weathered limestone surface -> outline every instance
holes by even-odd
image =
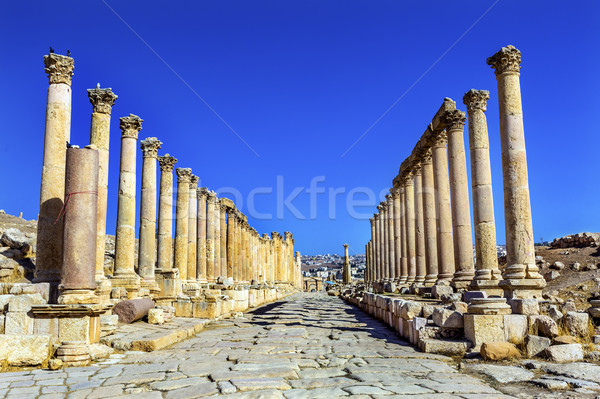
[[[172,237],[173,223],[172,217],[173,211],[173,169],[177,159],[168,154],[158,157],[161,172],[159,202],[158,237],[158,251],[157,268],[163,271],[172,270],[173,241]]]
[[[188,249],[187,272],[187,281],[196,281],[197,271],[197,235],[198,219],[197,221],[198,213],[198,199],[197,194],[199,177],[194,175],[190,177],[189,193],[188,222]]]
[[[191,169],[187,168],[176,168],[177,178],[176,223],[174,249],[174,267],[178,269],[181,279],[185,281],[187,277],[188,251],[188,233],[189,223],[188,219],[189,205],[189,188],[191,177]]]

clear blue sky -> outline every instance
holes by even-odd
[[[75,59],[71,137],[73,144],[88,144],[91,110],[86,91],[100,82],[103,87],[111,87],[119,97],[113,109],[110,161],[108,232],[114,234],[116,214],[120,137],[117,118],[133,113],[145,119],[139,138],[155,136],[164,142],[161,154],[168,152],[179,159],[178,166],[191,168],[209,188],[233,187],[244,196],[243,211],[247,213],[247,194],[259,187],[273,187],[273,193],[255,196],[256,211],[274,215],[267,220],[249,220],[259,232],[293,231],[297,250],[308,254],[343,251],[342,244],[348,241],[352,253],[362,253],[369,236],[369,221],[349,216],[344,207],[349,190],[363,186],[377,193],[387,188],[443,100],[451,96],[463,111],[462,95],[471,88],[490,90],[488,116],[498,240],[504,244],[504,226],[496,80],[485,59],[504,45],[513,44],[523,52],[521,79],[535,239],[547,239],[582,231],[600,231],[598,156],[600,152],[599,124],[600,2],[582,2],[489,0],[455,2],[439,1],[256,1],[177,2],[96,0],[48,2],[4,2],[0,14],[3,57],[0,138],[0,209],[32,219],[37,217],[42,157],[47,80],[41,59],[51,45],[60,54],[70,49]],[[318,185],[328,191],[316,196],[315,218],[310,218],[310,196],[303,190],[292,203],[307,219],[296,218],[289,209],[283,209],[283,218],[277,218],[277,176],[282,176],[284,198],[297,187],[307,188],[314,177],[326,176]],[[409,87],[413,86],[346,156],[340,157]],[[336,197],[335,220],[330,219],[329,189],[346,188]],[[254,154],[193,92],[204,99],[258,155]],[[374,205],[356,209],[366,215],[374,212]],[[140,36],[134,34],[107,4]],[[417,81],[446,52],[439,62]]]

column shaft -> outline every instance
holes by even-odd
[[[179,275],[182,281],[187,281],[188,249],[189,217],[189,188],[191,177],[191,169],[187,168],[177,168],[176,173],[178,178],[177,185],[176,214],[174,252],[174,267],[179,270]]]
[[[431,286],[435,284],[438,274],[438,254],[436,224],[436,212],[434,188],[434,176],[431,149],[429,149],[421,156],[422,174],[422,195],[424,222],[426,255],[427,273],[424,281],[425,286]]]
[[[207,229],[207,200],[208,190],[205,186],[197,189],[197,270],[196,272],[197,280],[201,282],[207,282],[207,253],[206,249]]]
[[[157,267],[162,271],[167,271],[172,270],[173,244],[172,234],[173,226],[173,175],[172,171],[177,159],[167,154],[158,158],[161,171],[159,201],[158,238]]]
[[[187,272],[187,281],[196,281],[197,269],[197,228],[198,222],[197,218],[198,214],[198,203],[197,192],[198,176],[192,175],[190,181],[189,189],[188,224],[188,249]]]
[[[415,168],[414,179],[415,224],[415,238],[416,260],[416,272],[415,283],[419,285],[423,284],[425,280],[426,270],[426,264],[424,220],[423,203],[422,176],[421,167],[420,165]]]
[[[215,282],[215,226],[216,218],[215,210],[217,203],[216,194],[209,190],[207,200],[207,218],[206,241],[206,250],[207,264],[206,277],[209,282]]]

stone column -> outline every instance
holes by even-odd
[[[136,203],[135,199],[136,183],[136,155],[138,134],[141,129],[143,120],[136,115],[130,114],[129,116],[120,118],[120,127],[122,131],[120,169],[117,214],[117,223],[115,241],[115,267],[112,282],[112,287],[125,287],[128,297],[136,297],[140,287],[140,278],[135,272],[135,219]]]
[[[215,280],[222,275],[221,268],[221,208],[219,198],[217,198],[214,209],[215,218],[214,225],[215,232],[214,237],[214,275]]]
[[[452,285],[458,289],[466,289],[474,276],[472,232],[470,214],[469,195],[463,132],[465,120],[465,113],[459,110],[453,110],[444,112],[442,119],[445,124],[448,137],[449,174],[451,183],[451,203],[453,226],[455,269]]]
[[[189,189],[191,178],[191,168],[176,168],[177,184],[176,214],[175,229],[174,252],[174,267],[179,270],[180,280],[187,281],[188,247],[189,220]]]
[[[172,226],[173,222],[172,218],[173,210],[173,169],[177,159],[167,154],[164,156],[159,156],[158,161],[161,171],[159,202],[158,235],[157,268],[162,271],[172,270],[173,245],[172,232]]]
[[[235,247],[235,210],[232,208],[227,208],[227,233],[226,252],[227,264],[227,277],[231,277],[235,280],[234,275],[235,253],[234,249]]]
[[[220,201],[220,254],[221,276],[226,277],[228,276],[227,269],[227,233],[226,214],[227,208],[223,201]]]
[[[502,295],[503,291],[499,287],[501,276],[498,266],[494,212],[489,151],[489,142],[487,124],[485,113],[489,92],[484,90],[476,90],[472,89],[463,96],[463,102],[467,106],[468,118],[470,155],[471,161],[471,177],[473,201],[473,212],[476,260],[475,269],[475,278],[471,281],[470,289],[484,291],[489,295]]]
[[[415,228],[415,213],[414,192],[412,176],[412,170],[404,173],[404,180],[403,180],[405,196],[405,209],[407,244],[407,257],[408,277],[406,283],[410,285],[415,282],[416,274],[417,270],[416,265],[416,251]]]
[[[371,257],[370,262],[371,268],[371,272],[370,276],[371,278],[370,282],[374,281],[375,279],[375,258],[374,254],[372,250],[372,244],[371,246]],[[369,219],[370,223],[371,233],[371,243],[373,243],[375,239],[375,217],[373,217]]]
[[[382,249],[383,253],[382,256],[383,266],[382,270],[383,274],[383,280],[388,282],[390,277],[389,272],[390,267],[389,256],[389,250],[388,227],[389,218],[388,215],[388,208],[385,201],[381,203],[382,208],[381,211],[381,220],[380,220],[382,232]]]
[[[434,285],[438,276],[438,256],[436,224],[436,213],[434,187],[434,174],[432,160],[432,153],[431,149],[426,149],[421,155],[421,162],[422,176],[421,180],[422,188],[422,196],[424,223],[426,259],[427,269],[427,273],[425,278],[424,285],[428,287]]]
[[[438,274],[436,284],[446,284],[450,282],[454,274],[454,251],[452,235],[452,223],[448,169],[448,162],[446,145],[447,143],[447,136],[445,130],[433,133],[433,141],[432,145],[435,198],[437,225]]]
[[[387,225],[388,245],[388,252],[389,262],[388,273],[390,281],[395,281],[396,277],[396,267],[395,262],[396,258],[395,253],[395,239],[394,218],[395,212],[393,199],[391,194],[386,195],[387,211],[388,221]]]
[[[391,191],[392,191],[393,212],[393,236],[394,258],[395,258],[394,265],[395,269],[394,270],[395,281],[397,282],[400,280],[401,272],[401,234],[400,203],[400,194],[398,188],[394,187]]]
[[[351,275],[349,259],[348,248],[348,244],[344,244],[344,257],[343,274],[342,272],[343,278],[343,284],[350,284],[351,280]]]
[[[405,190],[403,186],[399,187],[400,205],[400,214],[401,240],[401,274],[398,283],[401,284],[406,284],[408,277],[408,245],[407,228],[406,205],[405,207],[406,195]]]
[[[508,298],[541,298],[541,289],[546,285],[535,263],[534,241],[529,194],[527,164],[519,77],[520,73],[521,52],[512,46],[507,46],[488,59],[487,63],[495,69],[498,86],[504,193],[507,266],[504,270],[502,284]]]
[[[206,274],[207,282],[215,282],[215,228],[216,221],[215,216],[216,216],[215,211],[217,204],[216,194],[212,191],[207,192],[207,211],[206,246],[207,267]]]
[[[383,242],[384,239],[382,225],[384,216],[382,210],[382,205],[378,205],[377,208],[379,212],[377,215],[376,222],[377,232],[376,236],[377,246],[377,260],[378,278],[378,282],[383,282],[385,275],[384,263],[385,261]]]
[[[416,266],[416,271],[415,284],[420,285],[424,284],[426,273],[426,256],[424,223],[423,200],[422,177],[421,165],[420,163],[414,166],[414,176],[413,180],[414,184],[415,234]]]
[[[206,250],[207,228],[207,203],[208,189],[205,187],[201,187],[197,189],[197,269],[196,274],[198,282],[207,283],[207,257]]]
[[[56,300],[58,285],[61,279],[61,274],[63,251],[63,219],[57,220],[62,207],[65,194],[65,183],[66,143],[70,141],[71,107],[71,83],[74,66],[74,60],[68,57],[53,53],[44,56],[45,71],[49,78],[49,85],[47,93],[47,100],[40,198],[40,206],[37,231],[35,282],[49,282],[51,287],[51,302]]]
[[[198,234],[197,230],[198,226],[198,198],[197,194],[199,177],[191,174],[189,188],[188,227],[188,249],[187,272],[187,281],[192,282],[196,281],[197,271],[197,238]]]
[[[156,235],[156,208],[157,194],[156,190],[157,170],[157,152],[162,143],[155,137],[149,137],[140,142],[143,156],[140,208],[140,221],[138,255],[138,273],[141,278],[141,288],[147,288],[155,294],[160,291],[155,279],[155,270],[157,256]]]
[[[96,88],[87,90],[89,99],[93,107],[93,112],[91,117],[90,144],[95,146],[98,150],[99,156],[98,191],[97,222],[96,255],[96,269],[95,278],[97,286],[97,293],[105,303],[109,300],[111,285],[109,280],[105,277],[104,270],[105,239],[106,229],[107,201],[108,172],[109,152],[110,130],[110,124],[112,107],[118,96],[114,94],[110,88],[102,89],[98,87]]]
[[[236,208],[228,217],[228,224],[231,220],[233,231],[233,258],[232,262],[233,272],[233,278],[235,283],[241,282],[240,273],[240,256],[239,241],[240,237],[239,228],[239,212]]]
[[[94,239],[97,233],[97,209],[98,169],[99,159],[98,152],[95,147],[82,149],[73,146],[66,151],[66,177],[65,184],[67,205],[64,210],[64,245],[62,274],[61,283],[59,287],[60,295],[58,299],[58,304],[84,304],[97,303],[99,298],[93,293],[96,287],[95,274],[96,243]]]

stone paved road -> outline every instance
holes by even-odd
[[[340,396],[360,398],[399,397],[422,398],[509,398],[477,378],[458,372],[445,357],[420,353],[400,340],[392,330],[337,298],[314,294],[296,294],[280,302],[265,306],[244,318],[221,322],[190,339],[163,350],[150,353],[130,353],[113,356],[105,362],[84,368],[73,368],[57,371],[40,370],[0,374],[0,395],[9,398],[102,398],[127,396],[131,398],[192,398],[210,396],[238,398],[329,398]]]

